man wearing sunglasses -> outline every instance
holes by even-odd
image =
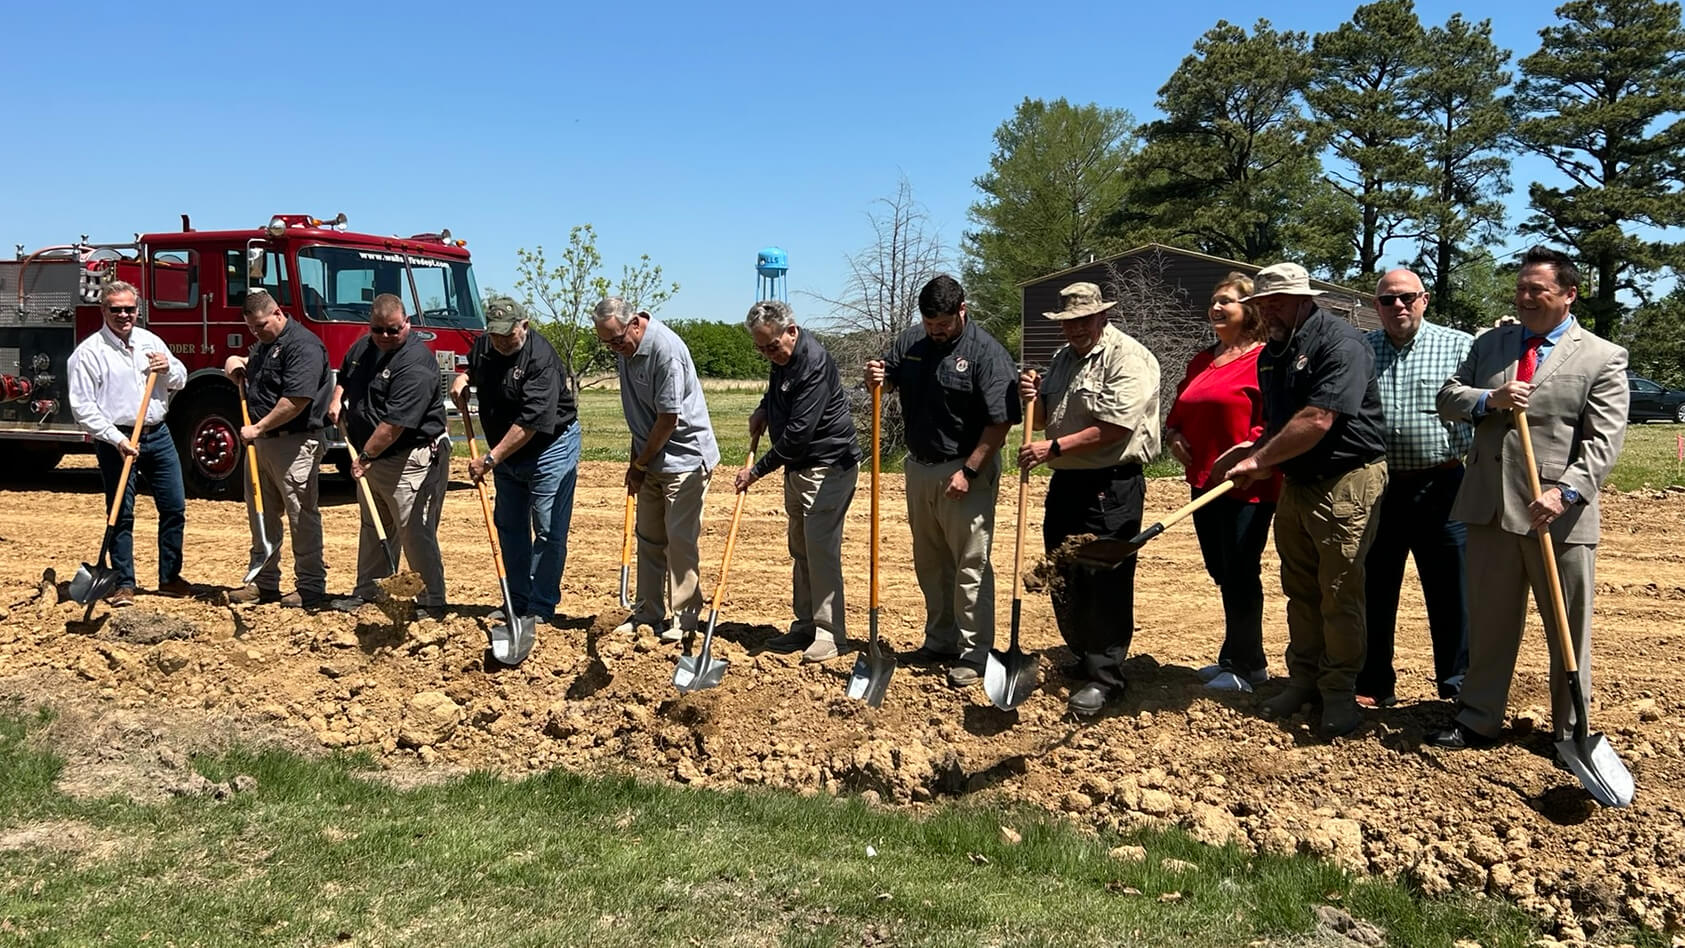
[[[441,618],[445,605],[444,572],[436,533],[448,482],[450,450],[438,363],[432,351],[412,331],[400,297],[381,293],[372,302],[369,334],[352,345],[341,366],[326,421],[335,425],[344,411],[352,447],[361,449],[351,464],[352,477],[368,479],[376,510],[363,509],[356,584],[351,597],[333,601],[334,608],[349,612],[385,596],[376,582],[390,573],[390,562],[375,531],[371,516],[380,516],[388,536],[397,537],[409,567],[419,575],[425,587],[416,600],[419,617]]]
[[[128,282],[112,281],[103,285],[99,298],[103,327],[79,344],[68,360],[68,388],[72,411],[78,423],[93,437],[108,509],[120,489],[126,492],[110,544],[110,564],[119,573],[117,585],[106,599],[114,608],[133,605],[136,585],[132,536],[135,498],[140,490],[118,481],[125,457],[134,457],[135,476],[150,488],[159,517],[159,594],[174,596],[191,596],[192,588],[181,576],[186,505],[179,455],[165,420],[171,395],[185,387],[187,372],[158,336],[137,325],[138,291]],[[139,404],[150,373],[168,373],[156,382],[149,403]],[[145,418],[138,444],[129,443],[137,418]]]
[[[633,635],[640,624],[658,627],[663,642],[680,642],[695,632],[704,605],[699,576],[699,542],[703,504],[713,470],[721,458],[694,363],[686,344],[671,330],[617,296],[599,301],[592,315],[597,338],[618,356],[618,376],[623,412],[631,435],[630,462],[624,478],[627,493],[636,496],[637,574],[636,599],[631,617],[615,629],[616,634]]]
[[[1365,335],[1375,357],[1375,375],[1385,417],[1389,483],[1378,511],[1375,536],[1365,562],[1367,648],[1364,666],[1357,679],[1357,702],[1364,707],[1386,707],[1396,703],[1393,659],[1397,610],[1406,557],[1413,555],[1425,602],[1434,657],[1434,678],[1439,698],[1456,698],[1468,663],[1468,610],[1465,587],[1466,526],[1448,515],[1464,476],[1463,458],[1473,438],[1473,427],[1462,421],[1441,419],[1435,406],[1439,387],[1458,370],[1474,341],[1469,334],[1425,320],[1429,298],[1418,275],[1405,268],[1386,273],[1377,285],[1375,301],[1382,327]]]

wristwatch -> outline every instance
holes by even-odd
[[[1573,488],[1563,485],[1559,485],[1560,492],[1563,499],[1566,504],[1571,505],[1579,503],[1581,499],[1580,493]]]
[[[634,469],[642,473],[647,473],[648,469],[647,465],[640,463],[638,460],[634,459],[631,464]]]
[[[1062,454],[1062,450],[1058,439],[1054,438],[1051,442],[1050,451],[1051,456],[1056,457],[1060,457]]]
[[[979,470],[966,466],[962,466],[961,470],[965,478],[969,481],[975,480],[980,474]]]
[[[369,465],[374,459],[365,451],[359,454],[358,459],[359,463],[365,466]]]
[[[495,467],[498,462],[498,460],[492,452],[488,450],[483,457],[484,464],[487,469]]]

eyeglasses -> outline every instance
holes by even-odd
[[[393,337],[400,335],[403,331],[404,327],[375,327],[371,326],[370,331],[372,334]]]
[[[1381,306],[1390,306],[1397,302],[1401,302],[1407,307],[1411,306],[1425,294],[1418,292],[1409,292],[1409,293],[1377,295],[1376,300]]]
[[[626,343],[631,328],[636,325],[636,320],[622,324],[624,327],[622,331],[616,335],[606,338],[599,336],[599,340],[605,345],[611,348],[618,348]]]
[[[129,306],[108,306],[107,311],[115,315],[134,315],[138,313],[138,306],[131,305]]]

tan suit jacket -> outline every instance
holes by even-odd
[[[1626,429],[1629,395],[1625,371],[1628,361],[1627,351],[1593,334],[1575,320],[1564,332],[1536,373],[1527,413],[1542,489],[1557,485],[1575,489],[1582,498],[1551,525],[1552,537],[1561,543],[1596,544],[1599,536],[1598,492],[1620,454]],[[1530,534],[1532,520],[1526,509],[1533,499],[1512,411],[1492,410],[1477,420],[1473,415],[1481,395],[1515,378],[1526,329],[1511,323],[1479,336],[1456,374],[1442,385],[1435,404],[1444,420],[1475,422],[1475,437],[1467,458],[1467,472],[1450,517],[1474,525],[1497,527],[1512,534]]]

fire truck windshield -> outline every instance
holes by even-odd
[[[389,251],[318,245],[298,250],[298,282],[302,292],[302,309],[307,317],[321,321],[368,322],[374,297],[387,292],[403,299],[406,310],[416,325],[479,330],[485,327],[470,263]]]

